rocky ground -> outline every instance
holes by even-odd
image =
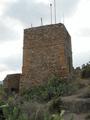
[[[72,116],[73,118],[73,120],[90,120],[90,80],[82,80],[78,81],[80,83],[78,84],[82,84],[84,87],[77,91],[74,95],[63,97],[61,98],[62,104],[62,108],[66,110],[66,112],[64,116],[64,119],[66,120],[70,120]]]

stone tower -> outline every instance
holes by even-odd
[[[60,23],[58,24],[49,25],[37,27],[26,29],[24,31],[24,39],[23,56],[23,61],[22,74],[20,82],[20,88],[28,88],[34,85],[39,85],[43,83],[45,81],[51,76],[55,74],[61,77],[70,77],[72,73],[72,53],[71,42],[71,38],[68,32],[63,24]]]

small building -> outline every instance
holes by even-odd
[[[29,87],[39,85],[41,84],[47,80],[48,80],[49,77],[53,75],[57,75],[61,77],[67,78],[71,77],[72,73],[72,67],[73,69],[72,60],[72,51],[71,42],[71,38],[64,24],[59,23],[59,24],[46,25],[46,26],[35,27],[27,29],[24,30],[24,37],[23,54],[23,62],[22,73],[20,81],[20,89],[27,88],[31,88]]]
[[[7,93],[14,93],[12,92],[18,93],[19,92],[19,88],[20,78],[21,74],[9,74],[11,75],[7,75],[3,82],[4,88]]]

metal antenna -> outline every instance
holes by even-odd
[[[41,26],[43,26],[43,20],[41,16]]]
[[[64,4],[62,0],[62,21],[63,25],[65,22],[65,18],[64,9]]]
[[[51,25],[52,23],[52,4],[50,2],[50,9],[51,21]]]
[[[54,0],[54,9],[55,21],[55,25],[56,23],[56,0]]]

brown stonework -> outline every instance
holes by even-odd
[[[72,53],[71,42],[71,38],[68,32],[63,24],[59,23],[60,24],[49,25],[32,28],[26,29],[24,31],[24,39],[23,56],[23,62],[22,73],[20,81],[20,89],[24,88],[28,88],[34,85],[38,85],[43,83],[45,81],[51,76],[55,74],[61,77],[70,77],[72,73]]]
[[[3,82],[4,88],[7,93],[15,92],[18,93],[19,92],[19,88],[20,78],[21,74],[9,74],[11,75],[7,75]]]

